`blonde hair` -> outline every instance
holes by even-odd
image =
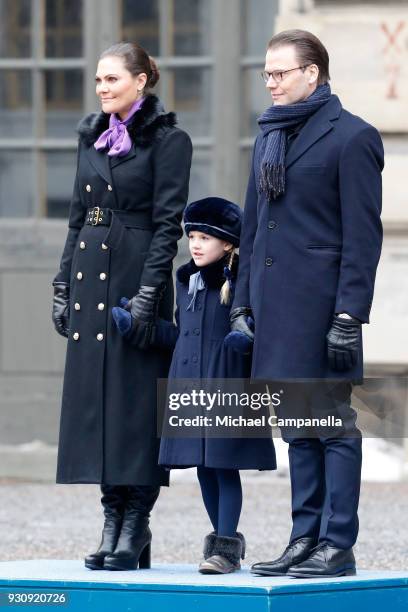
[[[220,300],[221,304],[225,304],[225,305],[229,304],[231,291],[230,283],[230,279],[226,277],[226,280],[222,286],[220,292]],[[231,271],[233,260],[234,260],[235,248],[236,247],[232,246],[227,266],[230,272]]]

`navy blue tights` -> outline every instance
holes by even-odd
[[[213,528],[217,535],[231,537],[235,537],[242,507],[242,490],[239,470],[233,469],[223,469],[209,468],[200,466],[196,469],[202,493],[204,504],[211,521]]]

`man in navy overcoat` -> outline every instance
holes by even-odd
[[[383,150],[381,138],[375,128],[343,108],[339,98],[331,93],[329,82],[329,57],[321,41],[308,31],[290,30],[274,36],[268,46],[263,76],[274,103],[259,120],[261,131],[256,139],[246,199],[240,249],[240,267],[231,317],[231,328],[253,335],[246,323],[249,314],[255,321],[252,373],[254,379],[334,381],[330,394],[318,392],[313,384],[302,396],[305,409],[321,411],[336,409],[344,418],[343,427],[335,437],[320,432],[312,437],[293,436],[283,429],[283,438],[289,442],[293,526],[289,546],[277,560],[255,564],[252,571],[266,575],[287,574],[298,577],[349,575],[355,573],[355,562],[352,549],[358,534],[358,507],[361,472],[361,435],[355,424],[355,414],[350,404],[352,381],[362,380],[363,366],[361,326],[368,323],[382,241],[381,210],[381,173],[383,166]],[[279,416],[285,416],[285,402],[283,398]]]

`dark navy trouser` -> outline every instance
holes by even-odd
[[[314,437],[296,437],[295,431],[281,428],[282,438],[289,443],[289,460],[292,494],[292,517],[293,525],[290,541],[303,537],[314,537],[317,543],[324,541],[343,550],[352,547],[357,539],[358,531],[358,508],[361,478],[362,446],[361,434],[356,425],[356,414],[350,403],[351,383],[341,381],[328,391],[328,386],[324,384],[303,388],[301,394],[297,391],[290,391],[292,408],[296,404],[295,412],[298,416],[321,417],[331,414],[342,419],[342,426],[331,431],[321,428],[315,431]],[[288,394],[278,412],[278,417],[288,416],[284,407],[289,405]],[[307,432],[311,436],[313,432]]]

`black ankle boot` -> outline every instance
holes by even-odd
[[[151,567],[151,543],[152,535],[149,525],[149,516],[160,491],[160,487],[142,486],[133,486],[128,488],[128,496],[120,535],[115,549],[113,553],[106,556],[104,560],[104,569],[111,570],[122,570],[147,569]]]
[[[85,558],[85,566],[90,569],[95,570],[103,570],[104,558],[115,550],[121,529],[124,510],[126,502],[127,491],[127,487],[119,486],[101,485],[102,496],[101,501],[104,511],[105,519],[100,546],[96,552],[91,554]]]

